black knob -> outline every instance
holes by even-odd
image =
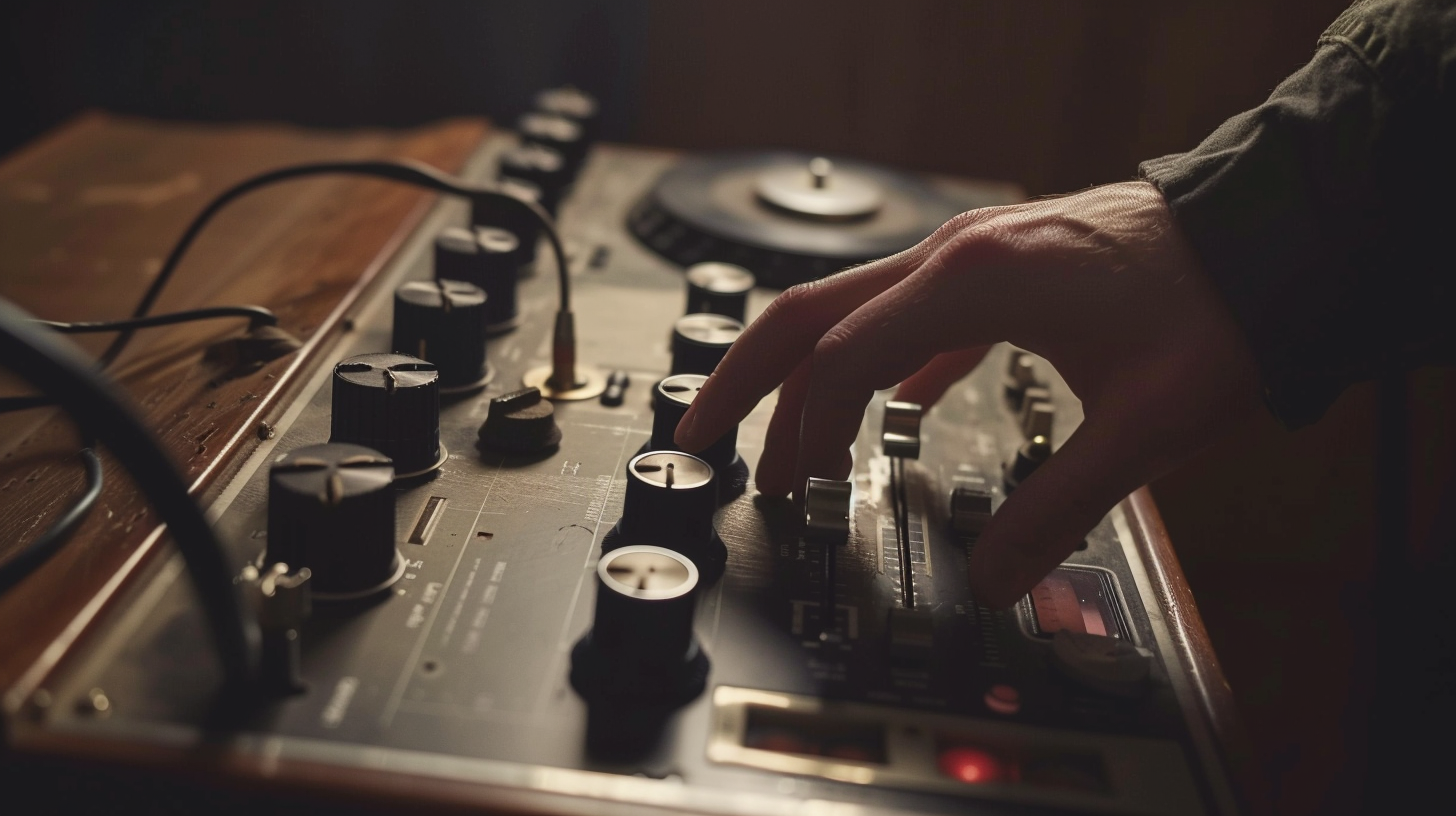
[[[654,390],[654,415],[650,449],[664,451],[678,450],[674,438],[676,428],[708,378],[699,374],[672,375],[658,383]],[[736,447],[737,430],[736,426],[715,442],[696,454],[718,472],[738,458]]]
[[[471,212],[471,225],[477,228],[498,228],[510,233],[518,240],[514,256],[519,276],[525,274],[536,264],[537,248],[541,235],[541,224],[535,215],[522,209],[518,205],[482,198],[473,202]],[[518,199],[540,202],[541,191],[532,183],[521,180],[506,179],[502,184],[502,191]]]
[[[439,378],[436,366],[418,358],[399,353],[373,353],[354,356],[336,364],[332,380],[331,442],[348,443],[376,449],[393,460],[399,476],[413,476],[433,470],[443,464],[446,453],[439,440]]]
[[[686,270],[687,294],[686,314],[703,313],[726,316],[742,323],[746,321],[747,296],[755,285],[755,278],[747,269],[733,264],[714,262],[697,263]]]
[[[1008,493],[1012,491],[1038,467],[1050,458],[1052,451],[1049,440],[1044,436],[1034,436],[1021,445],[1012,461],[1004,468],[1005,486]]]
[[[588,144],[580,124],[566,117],[552,113],[532,112],[519,117],[517,127],[522,143],[543,145],[557,151],[565,159],[568,173],[573,178],[585,159]]]
[[[479,432],[479,442],[482,447],[511,453],[537,453],[553,449],[560,443],[562,436],[554,417],[554,406],[550,401],[542,399],[539,389],[530,387],[491,399],[488,415]]]
[[[600,107],[595,97],[575,87],[567,86],[547,89],[538,93],[535,100],[535,106],[538,111],[554,114],[568,118],[577,123],[588,140],[596,139],[600,135],[598,131]]]
[[[480,227],[475,229],[447,228],[436,236],[434,247],[435,278],[468,282],[486,292],[485,308],[486,330],[488,334],[498,334],[517,327],[520,322],[516,289],[519,269],[523,260],[520,241],[512,231],[498,227]]]
[[[502,180],[521,181],[528,183],[538,192],[540,202],[550,213],[555,213],[562,197],[572,181],[562,154],[542,144],[526,143],[505,150],[499,158],[499,175]]]
[[[267,563],[287,563],[294,571],[306,566],[312,573],[310,583],[314,597],[340,599],[366,596],[386,589],[404,573],[404,565],[395,543],[394,465],[378,450],[354,444],[328,443],[297,448],[272,465],[269,474]]]
[[[710,663],[693,634],[693,615],[701,576],[692,562],[678,553],[654,546],[632,545],[605,554],[597,565],[597,588],[593,629],[573,648],[570,677],[573,687],[589,703],[587,741],[591,753],[633,756],[648,752],[658,739],[668,713],[698,696],[704,690]]]
[[[644,544],[662,547],[687,556],[697,566],[705,584],[714,583],[721,575],[726,559],[726,548],[713,527],[713,516],[718,504],[716,476],[711,466],[694,455],[672,451],[652,451],[635,456],[628,464],[622,517],[603,543],[604,550],[610,551],[627,544]]]
[[[677,320],[674,326],[671,346],[672,354],[671,374],[685,374],[689,373],[709,375],[726,354],[730,346],[744,331],[744,325],[736,319],[714,314],[689,314]]]
[[[483,386],[487,376],[486,355],[486,323],[487,295],[481,288],[463,281],[442,279],[431,282],[416,281],[404,284],[395,293],[393,323],[393,347],[395,351],[412,355],[433,363],[439,371],[441,392],[472,390]]]

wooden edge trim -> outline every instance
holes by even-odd
[[[1269,813],[1270,793],[1267,782],[1259,771],[1231,689],[1225,677],[1170,539],[1150,491],[1143,486],[1128,496],[1122,505],[1128,514],[1135,545],[1144,563],[1153,592],[1167,621],[1180,659],[1189,674],[1200,711],[1209,725],[1242,807],[1253,814]]]

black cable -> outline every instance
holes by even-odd
[[[38,537],[13,556],[0,565],[0,594],[7,592],[55,554],[93,507],[103,487],[103,476],[100,459],[90,446],[79,451],[85,470],[86,490],[59,519]]]
[[[559,275],[560,313],[570,313],[570,285],[565,253],[551,216],[537,203],[518,197],[492,185],[468,183],[421,162],[409,160],[395,161],[371,161],[310,163],[279,168],[245,180],[220,193],[198,214],[184,232],[133,312],[134,319],[146,316],[175,272],[178,263],[209,221],[230,202],[252,191],[278,182],[311,176],[341,174],[366,176],[394,181],[467,198],[475,205],[498,209],[504,212],[528,213],[540,223],[551,245]],[[100,356],[99,363],[104,368],[119,356],[131,339],[132,331],[123,331]]]
[[[12,368],[42,390],[59,380],[62,394],[80,392],[110,406],[111,422],[135,435],[127,445],[112,447],[128,449],[143,462],[139,471],[166,471],[165,486],[139,477],[144,492],[172,529],[200,596],[228,679],[234,683],[250,682],[256,663],[256,633],[242,615],[239,597],[219,543],[186,492],[186,488],[145,429],[121,404],[119,394],[85,365],[77,367],[76,350],[50,341],[38,341],[45,334],[7,323],[23,318],[24,313],[0,300],[0,349],[13,352]],[[316,163],[280,168],[240,182],[214,198],[188,226],[128,320],[88,323],[30,322],[64,333],[112,331],[121,332],[98,358],[97,368],[105,369],[121,355],[137,329],[216,317],[247,316],[257,325],[277,325],[276,316],[260,307],[220,307],[149,317],[148,313],[175,272],[178,263],[205,226],[228,203],[256,189],[285,180],[328,174],[364,175],[470,198],[472,206],[528,213],[540,224],[551,246],[559,277],[559,323],[570,315],[570,280],[564,249],[551,217],[539,204],[486,185],[472,185],[425,164],[408,160]],[[54,550],[94,502],[100,480],[99,469],[90,489],[65,517],[36,541]],[[64,395],[58,399],[81,423],[103,421],[107,413],[96,414],[96,401],[81,406]],[[0,413],[51,404],[48,396],[0,398]],[[47,355],[59,354],[61,362],[49,371],[45,369]],[[34,551],[34,542],[22,555]]]
[[[271,311],[260,306],[243,305],[210,307],[139,318],[97,322],[72,322],[36,321],[40,324],[64,334],[124,331],[211,319],[234,317],[248,317],[251,329],[261,326],[276,326],[279,318]]]
[[[169,325],[200,320],[233,317],[247,317],[250,321],[250,330],[263,326],[276,326],[279,318],[270,310],[260,306],[243,305],[211,307],[140,318],[113,321],[91,322],[63,322],[36,320],[35,323],[64,334],[130,330]],[[28,395],[24,396],[0,398],[0,413],[4,413],[54,405],[56,400],[44,395]]]
[[[93,434],[115,454],[169,529],[193,583],[228,684],[241,688],[250,685],[255,677],[258,651],[257,624],[244,615],[240,589],[234,581],[235,572],[209,523],[188,493],[188,487],[121,390],[98,372],[78,347],[39,325],[32,316],[0,298],[0,362],[38,389],[54,397],[86,433]]]
[[[108,329],[73,328],[69,331],[94,331],[117,330],[121,332],[98,358],[97,367],[106,368],[120,356],[138,328],[167,324],[161,320],[171,315],[148,318],[148,313],[173,275],[180,261],[207,223],[230,202],[254,190],[278,182],[311,176],[332,174],[359,175],[389,180],[468,198],[474,206],[494,208],[506,215],[528,213],[541,225],[551,246],[558,272],[559,292],[558,324],[570,316],[570,281],[564,249],[551,216],[536,202],[521,198],[490,185],[467,183],[420,161],[373,161],[315,163],[284,167],[247,179],[220,193],[194,218],[165,260],[160,270],[134,310],[131,321],[116,321],[105,324],[63,324],[68,326],[109,325]],[[0,414],[53,404],[44,396],[0,397]],[[202,309],[178,314],[198,314],[212,310]],[[214,307],[218,310],[249,307]]]

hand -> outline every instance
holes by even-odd
[[[1009,607],[1069,555],[1098,521],[1125,495],[1185,461],[1259,406],[1257,369],[1240,328],[1178,231],[1157,188],[1130,181],[1053,199],[963,213],[909,251],[785,291],[734,344],[679,425],[675,439],[686,451],[700,450],[746,416],[764,395],[783,383],[756,475],[758,489],[769,496],[802,491],[808,476],[846,479],[852,466],[850,450],[873,392],[901,383],[896,398],[929,406],[980,361],[994,342],[1008,341],[1048,359],[1084,405],[1085,420],[1060,449],[1007,499],[982,534],[972,554],[970,584],[979,603]]]

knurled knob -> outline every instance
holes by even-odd
[[[431,282],[416,281],[404,284],[395,292],[392,343],[395,351],[409,354],[435,364],[439,372],[441,392],[472,390],[483,386],[487,376],[486,351],[486,325],[487,295],[481,288],[463,281],[441,279]]]
[[[514,328],[520,324],[517,295],[517,282],[522,261],[521,244],[515,232],[499,227],[482,227],[470,229],[454,227],[443,230],[436,236],[434,247],[434,270],[436,279],[464,281],[482,289],[486,294],[484,309],[487,334],[495,335]]]
[[[313,597],[341,599],[366,596],[384,590],[403,574],[403,563],[395,543],[394,465],[382,452],[356,444],[330,443],[306,446],[290,452],[269,469],[267,564],[285,563],[295,570],[309,568]]]
[[[550,212],[555,213],[562,197],[572,180],[565,160],[559,152],[542,144],[525,143],[503,151],[499,159],[499,176],[504,180],[515,180],[527,182],[539,192],[541,204]]]
[[[736,319],[714,314],[689,314],[677,320],[674,326],[671,344],[672,357],[671,374],[711,374],[733,343],[744,332],[744,325]]]
[[[569,118],[557,114],[538,112],[533,112],[522,115],[516,125],[522,142],[528,144],[540,144],[555,150],[565,159],[569,174],[574,177],[585,158],[588,144],[581,125]]]
[[[439,378],[436,366],[413,356],[395,353],[374,353],[349,357],[335,366],[332,381],[331,442],[359,445],[378,450],[392,460],[399,476],[414,476],[439,467],[447,457],[439,439]]]
[[[597,138],[600,108],[598,101],[591,95],[571,85],[543,90],[536,95],[535,106],[538,111],[554,114],[568,118],[577,123],[588,140]]]
[[[686,270],[687,298],[685,314],[703,313],[720,315],[731,318],[742,323],[746,322],[747,298],[757,282],[752,273],[739,265],[717,262],[706,262],[693,265]]]

